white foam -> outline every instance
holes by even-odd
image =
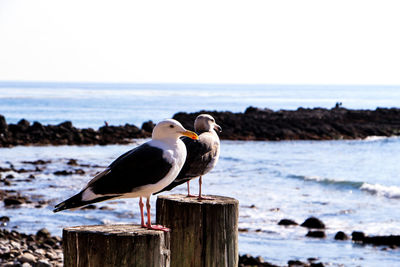
[[[365,191],[375,195],[387,197],[387,198],[400,199],[400,187],[396,186],[386,186],[378,184],[371,184],[365,183],[361,186],[360,190]]]

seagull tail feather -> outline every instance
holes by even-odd
[[[120,196],[113,195],[100,197],[87,201],[82,200],[82,197],[83,191],[62,202],[56,205],[54,209],[53,208],[53,212],[58,212],[63,210],[72,209],[78,208],[83,206],[97,202],[99,202],[114,198]]]

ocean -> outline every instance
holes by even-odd
[[[400,141],[399,137],[370,137],[364,140],[307,141],[221,141],[221,158],[215,169],[203,178],[204,193],[234,197],[240,201],[239,229],[239,252],[262,257],[271,263],[283,265],[290,259],[306,260],[311,257],[317,257],[320,262],[346,266],[400,266],[400,250],[354,244],[349,241],[335,241],[333,237],[338,230],[349,234],[353,231],[362,231],[370,235],[400,235],[400,215],[397,211],[400,201]],[[128,123],[139,125],[146,120],[159,121],[181,111],[189,112],[208,110],[242,112],[249,106],[274,109],[296,109],[300,107],[333,107],[336,102],[342,102],[344,107],[358,109],[374,109],[378,107],[398,107],[400,102],[400,87],[358,86],[215,85],[165,84],[90,84],[68,83],[31,83],[1,82],[0,87],[0,114],[4,115],[8,122],[16,122],[23,118],[47,124],[56,124],[70,119],[77,127],[100,127],[106,121],[113,126]],[[52,213],[53,205],[77,192],[94,175],[119,155],[147,140],[135,140],[133,144],[100,146],[32,146],[8,148],[0,148],[0,167],[8,167],[11,163],[16,168],[35,169],[33,165],[25,162],[41,159],[50,162],[40,167],[42,171],[34,172],[35,178],[30,180],[26,179],[29,174],[10,172],[1,175],[12,174],[15,178],[7,189],[16,190],[32,199],[38,199],[47,201],[38,209],[32,204],[25,204],[18,208],[6,208],[0,203],[0,216],[9,216],[11,220],[6,228],[32,234],[45,226],[52,234],[60,235],[63,227],[85,224],[118,223],[139,223],[137,199],[132,199],[104,202],[96,205],[107,209],[80,210],[72,212]],[[312,216],[321,219],[327,227],[325,239],[314,239],[305,237],[307,230],[301,227],[284,227],[276,225],[282,218],[292,219],[299,223]],[[73,171],[78,168],[84,169],[86,175],[55,176],[54,172],[60,170]],[[186,185],[175,188],[171,193],[185,193]],[[81,166],[73,166],[66,164],[71,158],[76,159]],[[197,182],[191,182],[192,192],[197,192]],[[154,208],[155,196],[152,200]]]

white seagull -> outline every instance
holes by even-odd
[[[211,198],[203,197],[201,188],[202,184],[202,176],[204,175],[214,168],[218,161],[220,153],[220,141],[216,131],[221,132],[221,127],[217,124],[212,116],[207,114],[199,114],[194,123],[195,130],[199,136],[199,140],[193,140],[186,138],[183,139],[187,149],[187,157],[184,165],[175,180],[163,189],[157,192],[156,194],[166,190],[170,190],[183,183],[187,182],[188,197],[194,197],[190,193],[190,180],[199,177],[199,193],[198,200]]]
[[[193,139],[199,139],[196,133],[187,130],[177,121],[172,119],[168,119],[158,123],[153,130],[151,140],[127,152],[119,157],[113,162],[103,171],[95,176],[79,193],[64,201],[55,206],[54,213],[66,209],[75,209],[89,204],[112,199],[123,198],[132,198],[139,197],[139,203],[141,215],[141,226],[150,229],[168,231],[169,229],[162,226],[151,224],[150,207],[150,195],[164,188],[172,182],[177,176],[184,164],[187,154],[186,148],[184,144],[180,139],[181,136],[186,136]],[[144,221],[144,217],[142,197],[146,197],[147,217],[147,226]]]

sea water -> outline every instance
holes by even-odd
[[[311,257],[317,257],[319,261],[347,266],[398,266],[400,261],[400,251],[378,247],[357,245],[347,241],[335,241],[333,237],[338,230],[349,234],[353,231],[362,231],[370,235],[400,235],[400,215],[397,211],[400,203],[400,160],[400,137],[371,137],[364,140],[255,142],[251,141],[221,141],[221,157],[217,167],[203,178],[203,190],[205,194],[225,195],[237,198],[240,202],[239,229],[239,250],[241,254],[249,253],[255,256],[260,255],[270,262],[283,265],[290,259],[306,260]],[[6,173],[15,175],[12,185],[5,189],[16,190],[31,199],[48,200],[49,204],[37,209],[33,204],[25,204],[18,208],[6,208],[0,205],[0,216],[9,216],[11,220],[7,228],[31,234],[46,226],[53,234],[60,235],[62,227],[85,224],[118,223],[139,223],[139,217],[137,199],[133,199],[104,202],[97,205],[108,209],[82,210],[52,214],[53,205],[78,192],[94,174],[100,171],[119,155],[147,140],[136,140],[134,144],[99,146],[53,146],[0,148],[0,167],[8,167],[11,163],[16,168],[36,168],[23,161],[47,160],[52,162],[40,167],[42,171],[33,173],[36,178],[28,182],[29,173]],[[13,108],[19,118],[31,116],[30,107],[35,105],[29,101],[37,103],[37,109],[49,107],[56,112],[56,102],[62,101],[51,94],[51,90],[64,90],[59,88],[47,88],[48,95],[35,98],[29,88],[15,88],[15,92],[1,93],[0,106],[20,96],[25,89],[30,96]],[[323,97],[335,103],[338,92],[346,93],[349,99],[363,99],[354,108],[375,108],[374,103],[385,103],[388,107],[400,102],[396,91],[392,88],[385,93],[371,90],[364,95],[361,89],[350,94],[340,87],[336,93],[330,91]],[[284,104],[278,105],[274,99],[265,95],[275,93],[271,86],[270,91],[264,94],[264,104],[246,102],[245,97],[236,99],[243,109],[249,105],[273,108],[296,108],[294,102],[303,103],[300,99],[314,99],[308,107],[321,106],[322,98],[315,95],[307,95],[307,89],[301,90],[298,97],[293,96]],[[305,237],[307,230],[301,227],[284,227],[276,225],[280,219],[287,218],[301,223],[310,216],[319,217],[327,226],[325,239],[313,239]],[[84,113],[78,117],[79,107],[69,107],[65,112],[42,114],[42,122],[59,122],[76,117],[79,124],[84,127],[100,125],[106,116],[101,106],[95,107],[90,103],[92,110],[98,109],[99,118],[96,123],[90,123]],[[183,84],[180,90],[187,92],[186,96],[169,96],[159,101],[179,101],[185,109],[171,104],[171,110],[162,109],[163,103],[156,107],[166,114],[181,111],[196,111],[203,108],[193,110],[185,102],[197,93],[192,89],[184,89]],[[60,170],[72,170],[83,167],[86,175],[55,176],[54,172]],[[107,101],[108,93],[101,97],[101,89],[91,88],[92,92],[97,92],[98,103]],[[130,122],[149,120],[160,114],[150,113],[148,117],[140,119],[133,114]],[[186,193],[186,186],[182,185],[167,193]],[[72,157],[85,167],[73,166],[66,164]],[[204,103],[205,109],[213,108],[219,110],[217,103]],[[194,180],[191,184],[193,193],[199,190]],[[86,89],[65,89],[64,93],[71,90],[85,91]],[[124,110],[122,105],[115,108],[120,112]],[[229,107],[233,110],[234,104],[231,98],[231,103]],[[2,112],[11,121],[9,113]],[[175,90],[163,88],[173,94]],[[22,102],[29,108],[23,109]],[[276,103],[274,107],[266,103]],[[116,123],[126,123],[117,119]],[[204,91],[203,99],[208,97]],[[152,201],[154,214],[154,200],[153,196]],[[345,105],[345,100],[338,98]],[[210,89],[209,94],[216,93]],[[69,103],[74,106],[75,101]]]
[[[15,123],[24,118],[30,121],[38,121],[44,124],[57,124],[69,119],[75,126],[99,128],[106,121],[111,125],[119,125],[129,123],[139,126],[145,121],[150,120],[157,122],[165,118],[169,118],[178,112],[196,112],[202,110],[210,110],[240,112],[244,112],[247,107],[252,106],[276,110],[283,109],[312,108],[317,107],[332,108],[337,103],[342,103],[343,107],[358,109],[374,109],[378,107],[395,107],[400,105],[400,86],[332,86],[302,85],[235,85],[213,84],[107,84],[85,83],[54,83],[0,82],[0,114],[4,115],[8,122]]]

